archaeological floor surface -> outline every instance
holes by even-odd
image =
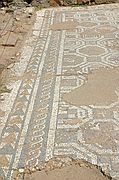
[[[1,139],[0,150],[0,177],[6,180],[12,179],[13,169],[21,168],[28,166],[33,167],[53,157],[60,155],[70,156],[76,159],[83,159],[91,163],[102,167],[103,171],[109,174],[114,178],[119,180],[119,101],[118,97],[119,77],[119,4],[104,5],[85,7],[69,7],[44,9],[37,12],[36,21],[33,28],[32,33],[28,38],[23,48],[22,54],[20,59],[11,70],[8,84],[8,88],[11,89],[11,93],[7,93],[3,95],[4,100],[0,104],[0,135]]]

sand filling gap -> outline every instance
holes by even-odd
[[[60,30],[73,29],[78,28],[76,27],[80,24],[76,21],[68,21],[64,22],[56,23],[52,25],[50,25],[50,29],[53,30]]]
[[[115,102],[118,101],[119,83],[119,68],[115,68],[109,69],[103,68],[103,69],[91,71],[93,72],[89,74],[87,78],[87,82],[83,85],[82,86],[75,89],[70,92],[63,95],[63,100],[73,105],[78,107],[82,105],[110,105],[110,104]]]

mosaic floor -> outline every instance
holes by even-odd
[[[0,148],[0,177],[6,180],[12,179],[13,169],[29,166],[33,167],[41,162],[58,155],[67,155],[79,159],[84,159],[87,161],[100,166],[115,179],[119,179],[119,102],[118,100],[108,105],[98,106],[94,104],[84,105],[77,107],[63,100],[62,95],[68,93],[83,85],[86,81],[85,74],[87,74],[92,70],[99,68],[104,68],[119,67],[119,4],[114,4],[110,5],[104,5],[87,7],[76,7],[45,9],[37,12],[36,21],[33,28],[32,35],[27,38],[19,63],[15,64],[11,71],[11,78],[8,85],[12,93],[3,95],[4,100],[0,105],[0,117],[1,121],[0,128],[1,143]],[[51,24],[57,24],[53,29]]]

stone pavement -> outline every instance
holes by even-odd
[[[28,166],[33,167],[57,155],[67,155],[77,159],[84,159],[89,162],[102,167],[105,172],[110,174],[114,179],[119,179],[119,103],[118,99],[114,102],[108,105],[98,106],[94,104],[90,105],[83,105],[79,107],[73,105],[63,100],[62,96],[78,87],[82,86],[86,80],[85,74],[88,74],[92,69],[118,67],[119,65],[119,4],[108,5],[93,6],[86,8],[76,7],[72,7],[44,9],[37,12],[36,21],[33,28],[32,35],[27,38],[20,60],[11,70],[8,86],[11,90],[10,94],[7,93],[3,95],[4,100],[0,105],[0,134],[1,138],[0,153],[0,171],[1,179],[12,179],[14,169]],[[49,26],[53,24],[55,26]]]

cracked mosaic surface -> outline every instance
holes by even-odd
[[[22,78],[12,82],[8,85],[12,88],[11,94],[4,94],[5,101],[0,104],[0,117],[1,121],[0,130],[1,141],[0,148],[0,174],[3,179],[12,179],[13,169],[28,166],[34,166],[57,155],[68,155],[75,158],[84,159],[99,166],[113,177],[119,180],[119,100],[108,106],[97,106],[93,105],[77,107],[65,102],[62,98],[63,94],[83,85],[86,80],[84,74],[88,74],[91,69],[117,67],[119,66],[119,4],[113,4],[111,5],[103,5],[84,8],[67,8],[47,9],[37,12],[36,22],[35,22],[32,35],[28,39],[24,47],[20,62],[16,64],[12,70],[12,74],[17,77],[22,76]],[[50,25],[68,21],[75,21],[79,24],[74,28],[56,30],[50,29]]]

